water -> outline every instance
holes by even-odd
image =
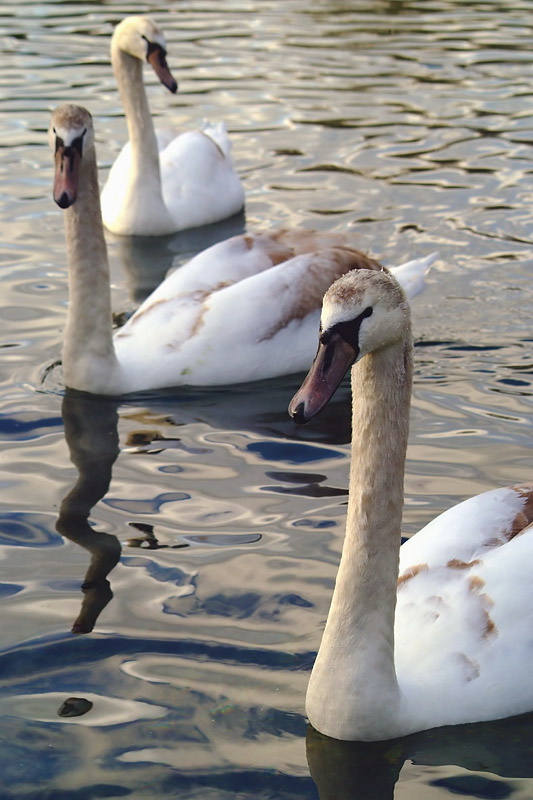
[[[437,513],[475,492],[531,478],[532,315],[531,232],[533,2],[527,0],[384,2],[185,0],[179,3],[26,2],[1,7],[2,53],[0,57],[0,256],[2,287],[0,306],[0,555],[2,559],[0,661],[1,798],[25,798],[312,798],[331,798],[530,798],[533,794],[532,717],[424,733],[396,742],[373,746],[332,744],[307,732],[302,700],[328,606],[343,533],[347,481],[349,426],[347,388],[314,426],[297,431],[285,409],[302,376],[237,387],[150,393],[119,403],[63,395],[61,386],[42,382],[46,369],[59,357],[67,294],[62,217],[51,199],[52,169],[46,134],[51,107],[67,100],[87,105],[94,114],[102,179],[125,138],[125,124],[108,60],[109,32],[127,12],[152,12],[167,33],[169,62],[181,89],[172,97],[146,72],[151,107],[160,123],[193,127],[205,119],[226,119],[247,197],[246,216],[216,228],[154,242],[109,239],[115,311],[133,308],[167,270],[212,241],[239,230],[297,225],[353,233],[359,246],[389,264],[440,249],[427,291],[414,302],[416,369],[406,480],[405,535],[411,535]],[[68,697],[88,699],[93,707],[80,717],[57,714]],[[97,577],[101,590],[81,586]]]

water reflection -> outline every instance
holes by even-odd
[[[2,302],[2,450],[0,542],[6,582],[1,585],[2,798],[125,796],[165,798],[310,800],[316,796],[305,762],[303,697],[329,597],[345,512],[346,451],[351,422],[348,386],[314,430],[295,430],[285,410],[300,377],[220,389],[165,391],[138,401],[145,419],[130,420],[131,402],[118,410],[122,446],[132,428],[147,428],[145,439],[111,465],[120,496],[90,512],[100,528],[117,533],[124,547],[121,562],[103,578],[112,582],[116,598],[97,620],[113,620],[101,636],[73,636],[68,632],[74,561],[78,583],[94,553],[61,546],[50,505],[68,492],[56,380],[49,392],[33,391],[42,365],[57,357],[67,289],[62,219],[51,209],[46,135],[50,108],[68,100],[86,104],[99,121],[101,180],[125,139],[123,114],[109,63],[109,35],[126,8],[114,0],[89,4],[29,2],[3,5],[5,27],[0,128]],[[196,1],[184,4],[129,4],[128,11],[151,12],[164,24],[182,90],[171,102],[154,86],[150,105],[159,123],[196,127],[204,117],[227,120],[235,161],[246,186],[248,227],[304,227],[357,234],[361,248],[392,262],[440,248],[443,264],[417,302],[418,369],[413,406],[405,528],[410,533],[465,496],[514,481],[531,470],[531,221],[532,119],[530,109],[532,0],[467,3],[460,0],[371,0],[283,4],[230,2],[216,6]],[[322,797],[374,798],[533,797],[533,791],[492,776],[523,774],[498,767],[498,759],[533,760],[516,721],[473,727],[470,743],[455,729],[429,747],[435,732],[381,746],[335,745],[336,756],[318,744],[309,760]],[[189,244],[179,236],[156,242],[108,236],[116,309],[138,304],[167,271],[213,241],[206,237]],[[94,702],[91,713],[70,719],[57,716],[59,704],[72,695]],[[191,492],[193,503],[163,503],[178,487]],[[236,536],[264,535],[259,545],[232,547]],[[92,530],[87,515],[74,527],[101,542],[104,535]],[[150,428],[181,443],[150,441]],[[459,783],[459,766],[463,764],[476,784]],[[191,537],[226,536],[206,546]],[[485,731],[491,729],[491,758],[486,758]],[[499,350],[451,349],[461,343]],[[127,520],[155,524],[151,534]],[[192,541],[184,551],[169,549],[177,541]]]
[[[92,508],[108,491],[112,475],[112,468],[119,452],[117,426],[118,420],[117,401],[88,396],[69,391],[65,394],[62,405],[62,414],[66,439],[72,462],[78,471],[78,478],[74,486],[62,501],[55,529],[64,536],[85,549],[91,554],[91,560],[82,585],[83,600],[80,612],[71,629],[73,633],[84,634],[92,631],[99,615],[113,597],[110,584],[107,577],[120,558],[121,546],[117,536],[92,529],[88,521]]]
[[[384,742],[343,742],[325,737],[309,726],[306,739],[307,757],[310,771],[319,791],[320,800],[392,800],[402,768],[412,765],[432,767],[451,767],[444,772],[428,771],[426,784],[446,790],[452,794],[480,797],[507,797],[514,793],[514,779],[533,779],[533,712],[517,717],[483,723],[443,727]],[[533,791],[533,780],[526,783]],[[499,779],[510,779],[509,784]]]

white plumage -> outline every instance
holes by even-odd
[[[397,673],[403,677],[406,712],[416,704],[418,720],[427,723],[416,728],[501,718],[533,709],[533,683],[529,666],[533,655],[533,582],[530,577],[533,554],[533,487],[531,483],[522,486],[499,488],[468,499],[440,515],[401,547],[398,596],[395,628]]]
[[[56,155],[56,177],[53,197],[64,210],[69,267],[69,310],[63,350],[63,364],[66,386],[90,392],[113,395],[183,384],[215,385],[262,379],[306,369],[313,358],[311,331],[317,323],[323,291],[341,274],[359,266],[380,270],[378,263],[346,246],[347,236],[299,230],[237,236],[208,248],[169,276],[141,305],[127,323],[112,336],[108,261],[100,215],[92,121],[88,111],[68,104],[55,110],[52,120],[51,143]],[[436,253],[406,267],[408,282],[414,292],[421,288],[423,277]],[[398,267],[398,275],[401,280],[405,268]]]
[[[117,234],[162,235],[219,221],[239,212],[244,205],[244,192],[231,158],[231,145],[224,123],[206,124],[203,129],[180,133],[154,130],[142,78],[142,63],[148,60],[164,85],[173,92],[178,88],[166,64],[166,49],[163,35],[152,19],[143,15],[125,18],[116,28],[111,42],[111,57],[128,124],[129,138],[112,167],[102,193],[102,210],[105,226]]]
[[[352,453],[346,533],[330,611],[308,688],[306,706],[311,725],[330,737],[348,740],[376,740],[394,738],[433,727],[501,718],[533,710],[533,683],[529,669],[533,655],[533,523],[533,483],[489,491],[457,505],[435,519],[400,548],[404,471],[412,377],[412,350],[409,307],[401,288],[390,274],[361,270],[346,274],[331,286],[324,297],[319,349],[310,372],[289,406],[295,421],[304,423],[320,412],[352,363]]]

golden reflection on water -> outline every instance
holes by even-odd
[[[95,415],[83,401],[63,417],[60,372],[42,383],[45,368],[59,358],[67,295],[62,218],[51,202],[51,165],[46,136],[51,108],[67,99],[87,105],[94,114],[102,181],[127,134],[108,59],[109,35],[125,8],[113,1],[2,5],[3,51],[0,57],[0,264],[3,272],[0,305],[0,557],[5,568],[1,589],[0,706],[7,712],[4,783],[27,794],[39,786],[87,791],[99,784],[157,796],[310,798],[317,795],[305,761],[303,702],[307,677],[329,604],[343,533],[348,465],[349,403],[347,390],[315,427],[296,431],[285,413],[299,376],[249,386],[142,396]],[[158,123],[197,127],[204,118],[226,120],[247,198],[245,214],[220,226],[158,241],[109,237],[114,311],[127,314],[164,274],[213,241],[244,229],[292,225],[355,233],[361,247],[390,265],[438,249],[441,256],[414,308],[416,370],[406,480],[405,533],[410,536],[437,513],[473,493],[532,477],[530,422],[532,381],[531,187],[533,119],[530,108],[531,1],[472,4],[452,0],[306,4],[189,0],[181,4],[129,3],[128,11],[150,11],[166,30],[170,65],[181,86],[171,99],[148,77],[150,105]],[[529,773],[518,771],[521,756],[528,763],[528,726],[514,721],[471,730],[467,742],[454,731],[420,736],[416,748],[394,745],[384,761],[366,761],[356,746],[330,756],[341,787],[325,789],[310,745],[311,771],[324,797],[441,798],[509,790],[517,798],[531,795]],[[72,694],[93,699],[94,708],[66,729],[56,710]],[[87,635],[70,635],[76,619]]]

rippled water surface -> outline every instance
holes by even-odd
[[[427,291],[415,300],[416,373],[406,479],[405,534],[410,535],[437,513],[474,492],[533,478],[531,447],[533,304],[531,269],[533,2],[524,0],[384,2],[185,0],[179,2],[22,2],[0,7],[0,260],[2,271],[0,306],[0,540],[1,578],[0,688],[1,798],[315,798],[428,799],[533,797],[532,717],[430,732],[382,746],[338,745],[306,732],[303,695],[328,607],[343,534],[349,450],[349,396],[346,387],[316,425],[297,431],[285,409],[302,376],[237,387],[150,393],[120,403],[69,396],[42,378],[59,355],[68,295],[62,215],[51,199],[52,167],[46,132],[52,107],[67,100],[85,104],[94,115],[102,180],[125,138],[125,122],[108,59],[111,27],[129,12],[151,12],[163,27],[180,92],[172,97],[146,72],[151,107],[160,124],[193,127],[205,120],[226,119],[247,198],[246,219],[157,242],[108,237],[115,311],[130,310],[167,271],[207,244],[237,230],[292,225],[353,233],[359,245],[389,265],[439,249]],[[110,590],[87,584],[108,574]]]

